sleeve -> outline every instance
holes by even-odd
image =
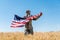
[[[38,19],[42,16],[42,12],[36,16],[38,17],[33,19],[33,20],[37,20]]]

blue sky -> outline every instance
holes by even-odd
[[[31,14],[33,15],[37,14],[41,12],[43,13],[42,17],[35,21],[34,20],[32,24],[33,24],[34,31],[40,32],[44,32],[55,31],[60,31],[60,0],[0,0],[0,32],[13,32],[20,31],[24,32],[25,28],[24,27],[20,28],[12,28],[10,27],[11,23],[12,19],[13,21],[14,15],[15,14],[16,14],[22,17],[25,16],[25,11],[29,9],[30,11],[31,9]]]

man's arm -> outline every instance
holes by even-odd
[[[33,20],[37,20],[38,19],[42,16],[42,12],[41,11],[38,17],[33,19]]]

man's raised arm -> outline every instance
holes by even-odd
[[[33,19],[33,20],[37,20],[38,19],[42,16],[42,12],[39,12],[41,13],[37,15],[38,17]]]

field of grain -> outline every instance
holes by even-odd
[[[4,32],[6,33],[0,32],[0,40],[60,40],[60,32],[35,32],[34,35],[27,35],[25,36],[23,32]]]

